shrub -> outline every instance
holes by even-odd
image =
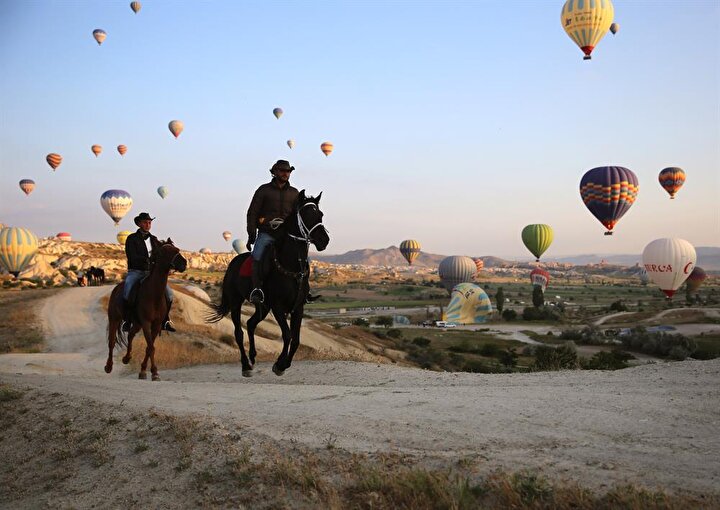
[[[375,320],[375,324],[387,328],[391,327],[393,324],[393,318],[390,316],[378,316]]]
[[[557,347],[553,347],[548,345],[540,345],[536,346],[535,357],[535,361],[532,366],[533,370],[541,371],[546,370],[577,369],[579,365],[575,345],[571,341]]]
[[[595,353],[589,360],[580,361],[583,369],[602,370],[616,370],[628,367],[629,366],[626,362],[627,354],[622,351],[614,351],[610,352],[603,351]]]
[[[414,344],[420,347],[426,347],[431,343],[430,339],[423,337],[417,337],[412,340],[413,345]]]
[[[560,335],[561,339],[573,341],[577,344],[586,345],[602,345],[607,343],[607,340],[599,327],[593,325],[587,326],[581,330],[575,329],[563,330]]]
[[[498,360],[499,360],[501,364],[508,368],[515,367],[517,364],[518,355],[515,348],[509,348],[509,349],[501,351],[498,356]]]
[[[549,307],[543,306],[538,308],[536,307],[527,307],[523,309],[523,319],[527,321],[539,320],[558,321],[561,319],[560,314],[556,311]]]
[[[357,318],[352,320],[352,324],[356,326],[366,327],[369,326],[369,320],[363,317],[362,317]]]
[[[478,349],[478,354],[488,357],[494,357],[500,352],[500,348],[494,344],[485,344]]]
[[[402,332],[400,329],[394,328],[393,329],[389,329],[387,332],[387,336],[394,339],[397,339],[402,337]]]
[[[628,310],[627,306],[621,301],[623,300],[617,300],[610,305],[610,311],[624,312]]]
[[[502,318],[507,321],[512,321],[516,320],[517,316],[517,312],[516,311],[511,309],[507,309],[502,312]]]

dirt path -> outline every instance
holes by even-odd
[[[205,366],[171,371],[161,369],[162,382],[138,381],[135,374],[108,376],[98,370],[102,365],[61,372],[37,369],[17,371],[0,356],[0,382],[37,388],[43,392],[83,398],[136,411],[155,409],[180,416],[199,415],[234,421],[240,428],[275,439],[322,449],[331,443],[338,448],[362,452],[403,452],[418,458],[459,459],[468,456],[484,459],[484,467],[511,469],[536,468],[548,476],[572,479],[593,488],[628,482],[671,490],[718,491],[720,481],[720,360],[654,364],[614,372],[584,371],[499,375],[440,373],[371,363],[298,361],[280,378],[271,373],[269,364],[258,364],[254,378],[242,379],[238,365]],[[53,318],[46,318],[52,353],[26,356],[96,356],[96,339],[103,339],[104,323],[99,318],[97,300],[108,290],[101,288],[59,294],[47,302],[42,314],[53,312]]]

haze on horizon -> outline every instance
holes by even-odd
[[[0,22],[0,223],[29,228],[42,237],[68,230],[75,240],[114,242],[117,230],[135,230],[132,218],[144,210],[157,217],[152,231],[186,249],[231,250],[220,234],[226,229],[244,241],[246,209],[255,188],[269,179],[268,169],[276,159],[288,159],[297,169],[290,182],[314,196],[323,190],[322,207],[331,237],[328,255],[364,248],[384,248],[413,237],[430,253],[528,257],[519,234],[528,223],[549,223],[556,239],[544,256],[552,258],[583,253],[641,253],[647,242],[660,237],[682,237],[696,246],[720,246],[720,3],[709,1],[663,2],[613,1],[620,33],[605,35],[588,63],[560,26],[561,1],[377,3],[176,2],[147,0],[135,15],[127,2],[18,2],[5,4]],[[640,189],[637,201],[609,236],[583,205],[577,188],[584,171],[603,165],[625,166],[639,175]],[[130,191],[135,205],[117,228],[100,207],[99,196],[112,187]],[[687,182],[673,201],[656,181],[659,170],[676,165],[687,171]],[[171,119],[182,119],[186,129],[176,141],[166,127]],[[44,160],[50,151],[63,154],[63,163],[54,173]],[[28,197],[19,190],[19,179],[35,179],[38,188]],[[318,148],[323,141],[333,141],[336,150],[327,159]],[[109,34],[100,47],[91,36],[97,27]],[[155,192],[158,186],[167,185],[171,194],[163,201]],[[97,159],[89,148],[100,143],[105,150]],[[114,148],[121,143],[129,148],[122,159]],[[275,106],[286,112],[278,121],[271,113]]]

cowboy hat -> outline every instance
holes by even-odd
[[[156,218],[150,217],[150,215],[146,212],[141,212],[139,215],[134,218],[134,223],[139,226],[139,222],[146,220],[148,220],[152,221]]]
[[[289,164],[289,162],[285,160],[279,160],[271,167],[271,172],[273,172],[277,170],[284,170],[292,172],[295,168]]]

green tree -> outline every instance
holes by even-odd
[[[502,315],[504,307],[505,299],[504,292],[502,287],[499,287],[496,294],[496,307],[499,314]]]
[[[393,318],[390,316],[380,316],[375,319],[375,324],[379,326],[382,326],[386,328],[392,327],[393,323]]]
[[[538,308],[544,305],[544,294],[542,288],[538,285],[534,285],[532,299],[534,307]]]

